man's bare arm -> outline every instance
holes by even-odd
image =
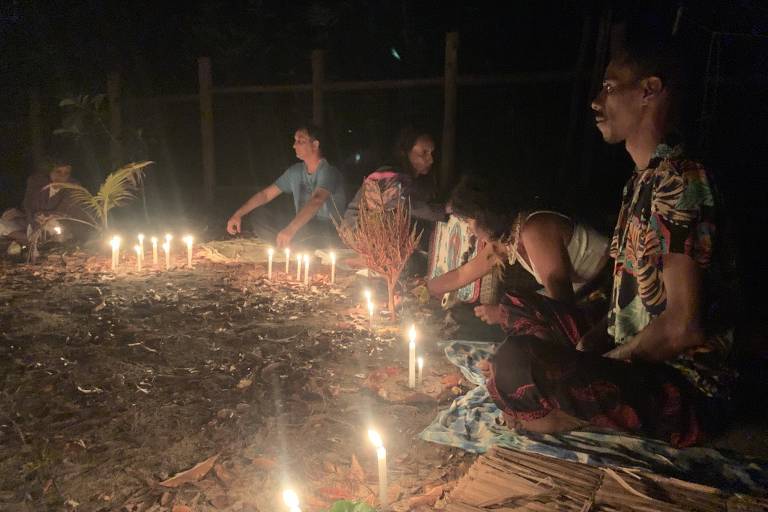
[[[272,184],[253,195],[231,216],[227,224],[227,231],[231,234],[239,233],[241,226],[241,218],[253,210],[268,203],[282,193],[282,192],[276,185]]]
[[[304,206],[299,211],[292,221],[278,234],[277,241],[278,247],[282,247],[287,246],[290,241],[299,230],[312,219],[330,196],[330,192],[323,188],[317,188]]]
[[[667,305],[665,310],[630,341],[609,352],[606,356],[621,359],[628,359],[655,362],[662,362],[672,359],[687,349],[703,344],[705,337],[700,321],[702,287],[700,269],[691,257],[675,253],[662,256],[664,269],[663,280],[666,292]]]

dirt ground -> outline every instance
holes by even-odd
[[[105,267],[107,258],[74,252],[43,255],[42,263],[35,266],[0,261],[0,390],[0,510],[160,511],[185,510],[267,511],[284,509],[279,500],[284,486],[291,485],[301,496],[303,510],[323,510],[339,499],[374,500],[377,492],[376,455],[366,433],[371,425],[380,430],[388,451],[392,500],[396,509],[430,509],[446,483],[459,475],[474,456],[417,440],[416,436],[434,418],[439,402],[451,400],[458,380],[434,344],[422,343],[426,361],[424,385],[419,394],[407,390],[407,346],[400,323],[390,325],[377,316],[373,335],[360,303],[360,279],[340,271],[337,286],[328,285],[325,267],[308,288],[279,274],[269,283],[261,266],[213,264],[197,258],[194,269],[134,272],[128,262],[116,277]],[[433,338],[441,317],[408,297],[405,310],[425,341]],[[194,471],[172,477],[201,463]]]
[[[443,313],[406,291],[400,320],[392,323],[377,312],[372,333],[362,304],[362,288],[371,285],[382,303],[386,290],[342,270],[334,287],[328,284],[328,268],[313,264],[316,273],[309,288],[276,270],[273,281],[266,280],[264,265],[212,263],[196,257],[194,270],[177,266],[169,271],[150,269],[137,274],[129,258],[116,277],[107,267],[107,256],[61,250],[45,253],[38,266],[0,260],[0,511],[225,511],[246,512],[282,510],[281,491],[289,485],[301,496],[303,511],[326,511],[337,499],[375,502],[377,494],[376,455],[366,431],[373,426],[382,434],[388,454],[392,510],[432,510],[435,502],[475,458],[471,454],[418,440],[417,435],[461,389],[460,377],[435,344],[445,326]],[[714,444],[760,457],[768,455],[768,435],[763,421],[738,425]],[[426,364],[423,387],[414,393],[407,388],[407,325],[416,323]]]

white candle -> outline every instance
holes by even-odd
[[[415,344],[416,335],[415,326],[412,324],[409,330],[409,388],[414,389],[416,385],[416,342]]]
[[[299,507],[299,500],[297,494],[291,489],[287,489],[283,491],[283,499],[285,504],[288,508],[290,512],[301,512],[301,509]]]
[[[137,272],[141,272],[142,268],[141,247],[140,245],[134,245],[134,250],[136,254],[136,268]]]
[[[421,386],[423,382],[423,376],[424,358],[420,356],[417,359],[417,386]]]
[[[144,254],[144,241],[145,237],[143,233],[139,233],[137,238],[138,238],[140,250],[139,254],[139,258],[143,260]]]
[[[388,501],[388,492],[386,451],[381,438],[375,430],[370,429],[368,430],[369,438],[376,448],[378,467],[379,489],[379,508],[383,510],[387,507]]]
[[[60,226],[56,226],[53,228],[56,235],[60,235],[62,234],[62,230]]]
[[[151,237],[152,248],[152,252],[153,264],[155,267],[158,265],[158,241],[157,237],[153,236],[154,237]]]
[[[165,269],[169,271],[170,265],[170,243],[167,241],[162,244],[162,248],[164,252],[165,258]]]
[[[336,259],[336,255],[335,251],[330,253],[331,265],[331,284],[335,284],[335,273]]]
[[[193,242],[193,238],[191,235],[187,235],[182,238],[187,247],[187,267],[192,269]]]
[[[164,246],[164,249],[166,253],[166,268],[167,270],[170,266],[170,257],[171,241],[174,237],[170,234],[165,234],[165,245],[167,245],[167,249],[166,250]]]
[[[371,289],[365,289],[363,293],[364,293],[364,296],[367,302],[370,303],[372,298],[372,294],[370,290]]]
[[[374,306],[373,302],[369,300],[367,304],[367,307],[369,315],[369,329],[372,333],[373,329],[374,311]]]
[[[268,270],[267,277],[270,281],[272,278],[272,266],[273,260],[274,250],[271,246],[267,249],[268,259]]]
[[[302,255],[298,253],[296,257],[297,261],[297,273],[296,280],[300,282],[301,277],[301,273]]]
[[[304,270],[304,284],[308,286],[309,284],[309,256],[308,254],[304,254],[303,258]]]
[[[284,249],[285,257],[285,267],[286,279],[289,279],[288,273],[289,275],[290,255],[290,248],[286,248]]]
[[[112,271],[116,272],[118,270],[119,254],[119,249],[121,240],[119,236],[113,236],[111,240],[112,256],[112,261],[111,265]]]

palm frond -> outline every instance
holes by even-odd
[[[134,192],[141,186],[144,173],[144,168],[152,163],[150,160],[144,162],[132,163],[127,165],[108,175],[104,182],[95,196],[102,212],[102,221],[113,207],[120,206],[135,198]]]
[[[82,208],[85,213],[91,217],[91,220],[97,220],[101,221],[101,212],[100,203],[97,198],[90,193],[86,188],[81,185],[73,183],[56,183],[55,185],[58,189],[67,190],[69,191],[69,196],[74,203]],[[46,190],[54,184],[50,184],[45,187]]]

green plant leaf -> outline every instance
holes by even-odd
[[[77,102],[71,98],[63,98],[59,103],[59,107],[73,106],[77,106]]]
[[[328,512],[376,512],[376,509],[372,507],[366,503],[362,502],[356,502],[345,500],[341,500],[334,503]]]

